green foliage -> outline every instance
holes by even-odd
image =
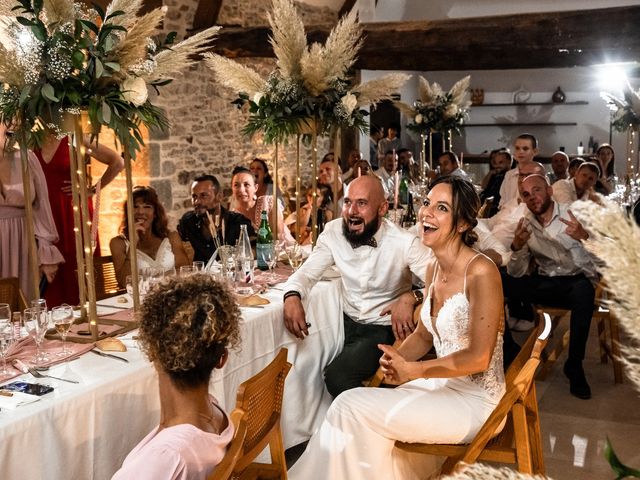
[[[622,463],[618,458],[615,453],[608,437],[607,438],[605,443],[605,447],[604,454],[606,459],[610,465],[615,474],[617,475],[616,480],[620,480],[629,477],[633,477],[640,478],[640,470],[634,469],[627,466]]]
[[[299,134],[308,135],[315,126],[317,135],[327,135],[332,128],[339,127],[355,128],[362,132],[366,132],[368,127],[365,117],[369,115],[367,111],[356,108],[348,112],[341,99],[349,93],[349,83],[345,80],[337,80],[319,96],[310,95],[301,82],[283,78],[274,72],[268,79],[266,93],[256,101],[249,98],[248,94],[242,93],[231,103],[240,108],[248,105],[249,119],[243,130],[244,135],[251,136],[263,130],[265,143],[285,143],[289,137]]]
[[[417,101],[413,104],[417,114],[413,122],[406,125],[409,130],[419,134],[427,134],[432,131],[439,132],[443,132],[450,131],[459,135],[461,125],[467,117],[468,113],[466,109],[461,109],[454,105],[451,93],[443,93],[427,104]]]
[[[114,51],[127,28],[112,22],[124,11],[114,11],[107,16],[101,7],[94,4],[89,15],[80,14],[78,18],[46,26],[42,20],[43,0],[16,0],[17,23],[29,30],[35,39],[32,48],[33,55],[40,59],[40,63],[33,68],[23,87],[10,85],[0,92],[0,119],[6,123],[14,120],[31,145],[38,144],[43,136],[40,132],[44,126],[52,128],[61,125],[61,118],[67,112],[87,111],[93,126],[106,126],[113,129],[119,141],[127,146],[133,157],[144,144],[140,128],[143,124],[149,128],[164,129],[168,127],[167,118],[159,108],[153,106],[148,100],[141,106],[126,100],[126,96],[121,87],[126,78],[136,74],[122,71],[118,58]],[[176,39],[173,32],[149,47],[147,58],[142,58],[140,62],[151,59],[151,54],[158,49],[169,48]],[[168,84],[170,79],[151,83],[156,88]]]

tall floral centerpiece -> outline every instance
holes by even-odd
[[[432,133],[439,132],[443,134],[443,147],[450,134],[454,133],[459,135],[461,126],[468,117],[468,113],[471,103],[469,96],[470,75],[465,77],[455,83],[447,93],[437,82],[431,84],[421,75],[419,79],[418,98],[412,106],[402,102],[396,102],[398,106],[412,121],[406,125],[409,130],[420,135],[421,139],[421,175],[424,175],[424,169],[426,161],[425,142],[429,137],[429,166],[433,168],[431,137]]]
[[[97,337],[97,331],[92,249],[89,229],[88,198],[81,118],[81,112],[87,115],[93,135],[97,135],[102,126],[112,129],[124,152],[127,177],[129,231],[134,233],[133,219],[131,161],[144,144],[142,127],[164,129],[169,125],[163,111],[152,103],[148,94],[149,88],[156,89],[171,82],[175,75],[195,62],[192,55],[202,53],[220,28],[215,26],[174,45],[175,33],[162,36],[160,28],[168,7],[158,8],[139,16],[143,0],[114,0],[105,11],[95,4],[91,7],[69,0],[0,0],[0,81],[4,84],[0,94],[0,120],[13,128],[20,143],[24,165],[27,148],[40,145],[45,134],[70,135],[71,178],[74,207],[79,286],[84,316],[87,299],[92,330]],[[134,307],[138,307],[137,269],[133,267]],[[134,241],[130,249],[132,266],[137,264]]]
[[[603,93],[602,95],[612,112],[612,121],[611,125],[616,131],[625,132],[627,136],[626,141],[627,148],[626,157],[626,188],[625,197],[629,198],[631,187],[631,182],[638,180],[637,176],[640,171],[640,141],[638,137],[640,136],[640,89],[634,92],[629,83],[624,86],[622,99],[608,93]],[[634,153],[635,155],[635,166],[634,163]]]
[[[207,54],[206,62],[211,67],[220,83],[236,92],[237,96],[233,103],[241,108],[248,109],[248,117],[243,133],[249,136],[262,131],[265,143],[284,143],[290,136],[309,135],[311,139],[313,172],[312,177],[314,196],[317,176],[317,135],[326,135],[342,127],[365,131],[368,125],[365,118],[368,112],[362,108],[391,97],[409,78],[407,74],[393,73],[369,82],[353,85],[349,72],[356,60],[358,51],[362,45],[362,29],[358,23],[355,10],[342,18],[330,33],[325,44],[314,43],[308,45],[303,22],[292,0],[273,0],[268,19],[271,29],[270,41],[276,57],[276,68],[265,78],[249,67],[219,55]],[[313,201],[312,228],[314,243],[316,236],[316,203]],[[300,187],[298,173],[296,189],[297,206],[299,202]],[[277,184],[277,157],[275,171]]]

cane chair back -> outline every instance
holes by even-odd
[[[225,455],[220,463],[216,467],[212,473],[207,478],[207,480],[226,480],[230,479],[234,468],[242,452],[243,447],[247,432],[247,426],[244,417],[244,413],[238,410],[234,410],[230,416],[235,426],[234,436],[228,447]]]
[[[95,282],[96,299],[99,300],[117,295],[125,292],[125,289],[120,287],[117,281],[112,257],[111,255],[107,255],[94,258]]]
[[[12,312],[17,311],[22,311],[27,308],[26,298],[20,288],[19,279],[15,277],[9,277],[5,278],[0,278],[0,303],[8,303]]]

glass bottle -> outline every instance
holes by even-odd
[[[241,225],[241,229],[236,248],[236,269],[237,281],[245,283],[253,283],[253,254],[246,225]]]
[[[408,228],[415,225],[417,218],[414,207],[413,202],[413,198],[411,192],[408,195],[408,203],[407,210],[403,218],[402,224],[403,228]]]
[[[261,216],[261,222],[257,234],[256,252],[257,262],[257,266],[259,269],[264,271],[268,270],[268,263],[267,259],[269,255],[269,251],[273,248],[273,238],[271,229],[268,220],[267,211],[262,209]]]
[[[399,197],[399,203],[402,205],[407,205],[409,201],[409,182],[407,177],[407,173],[405,169],[403,169],[400,174]]]

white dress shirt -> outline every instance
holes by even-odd
[[[500,197],[499,209],[502,209],[504,205],[513,199],[518,197],[518,184],[519,168],[517,167],[507,171],[505,175],[499,191]]]
[[[560,203],[572,203],[578,199],[575,183],[575,178],[559,180],[552,185],[553,191],[553,199]],[[579,200],[589,200],[589,192],[585,191]]]
[[[575,240],[565,233],[567,225],[560,221],[560,217],[569,221],[570,217],[567,212],[569,205],[554,202],[552,217],[548,225],[544,226],[539,223],[534,214],[527,210],[525,217],[529,223],[531,235],[525,246],[511,255],[511,259],[507,266],[507,272],[514,277],[520,277],[527,274],[531,257],[535,260],[540,275],[552,277],[557,276],[569,276],[584,273],[590,278],[596,278],[595,269],[591,257],[579,241]]]
[[[342,232],[343,219],[339,218],[327,223],[323,232],[318,238],[316,246],[309,258],[289,279],[283,288],[284,292],[295,291],[300,293],[303,301],[307,298],[311,289],[322,276],[326,269],[335,265],[341,274],[343,293],[343,310],[352,319],[361,323],[383,325],[391,325],[391,315],[382,316],[379,314],[400,295],[411,290],[412,284],[412,273],[420,278],[424,278],[428,261],[432,255],[431,250],[424,246],[417,237],[384,219],[374,237],[378,247],[364,246],[353,248]]]
[[[528,210],[525,204],[516,197],[502,207],[497,214],[490,218],[486,219],[478,219],[478,223],[488,227],[495,240],[499,241],[505,249],[509,249],[514,237],[516,228],[519,221],[526,213]]]
[[[375,170],[374,174],[380,178],[382,182],[386,198],[389,199],[395,192],[395,172],[390,174],[384,167],[382,167],[376,170]]]

